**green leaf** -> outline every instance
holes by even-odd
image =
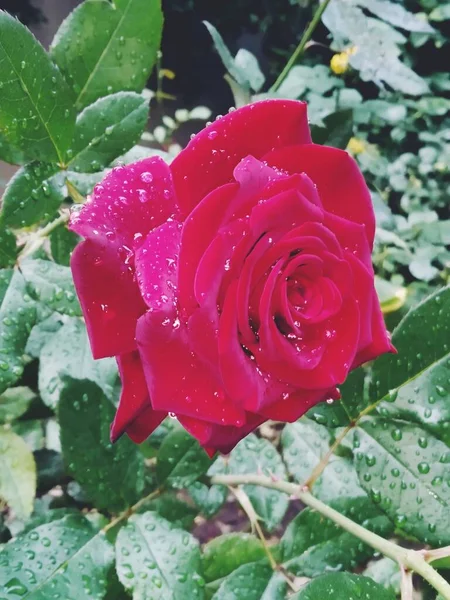
[[[26,163],[27,159],[24,152],[10,144],[0,130],[0,160],[8,163],[14,165],[22,165]]]
[[[395,594],[376,583],[373,580],[363,576],[346,573],[330,573],[317,578],[312,581],[308,584],[299,592],[292,596],[290,600],[324,600],[328,598],[335,600],[395,600]]]
[[[240,65],[236,63],[235,59],[230,52],[218,30],[210,23],[204,20],[203,22],[211,36],[215,47],[221,59],[224,66],[235,82],[245,90],[249,89],[249,82],[245,72]]]
[[[23,355],[29,334],[36,320],[36,306],[27,293],[25,281],[19,270],[14,272],[0,307],[0,323],[2,323],[2,336],[0,336],[0,393],[15,383],[23,373]]]
[[[250,434],[235,447],[226,461],[220,457],[215,461],[213,469],[217,472],[236,474],[262,473],[283,479],[287,477],[286,469],[280,456],[271,443],[264,439],[257,438],[254,434]],[[288,507],[288,496],[283,493],[253,485],[246,485],[242,487],[248,496],[256,512],[263,521],[269,531],[275,528],[282,520]]]
[[[444,3],[439,5],[430,13],[429,18],[430,20],[440,22],[450,20],[450,3]]]
[[[289,471],[297,482],[304,483],[311,474],[313,470],[328,451],[331,444],[330,432],[324,427],[303,417],[300,421],[287,425],[283,431],[281,441],[283,452],[283,457]],[[326,502],[344,496],[351,497],[366,496],[361,488],[352,462],[347,458],[333,455],[328,462],[323,472],[314,484],[313,492],[317,497]]]
[[[57,313],[53,313],[48,317],[36,324],[32,329],[27,341],[25,349],[26,354],[34,358],[39,358],[42,349],[50,337],[62,327],[63,323],[63,317]]]
[[[360,540],[321,515],[307,507],[289,525],[281,540],[281,554],[284,567],[297,576],[317,577],[327,570],[340,570],[353,569],[360,564],[366,562],[375,552],[372,548],[364,544]],[[342,498],[330,502],[330,506],[370,530],[384,537],[391,535],[393,531],[393,526],[387,517],[366,497]]]
[[[97,384],[109,399],[113,396],[114,388],[117,378],[117,369],[114,359],[107,358],[98,361],[93,359],[84,323],[76,318],[67,319],[64,324],[43,346],[40,354],[39,375],[39,389],[42,400],[48,406],[54,409],[57,405],[61,391],[64,386],[64,377],[68,376],[78,380],[87,379]]]
[[[252,563],[243,565],[231,573],[223,582],[217,592],[213,595],[213,600],[284,600],[287,586],[286,581],[280,573],[274,573],[271,567],[264,564],[256,563]]]
[[[78,116],[72,148],[73,156],[69,164],[70,169],[83,172],[98,171],[106,167],[116,158],[129,150],[139,140],[148,120],[149,106],[149,101],[136,93],[130,92],[120,92],[98,100],[93,104],[89,106]]]
[[[50,234],[50,244],[51,254],[55,262],[69,267],[71,254],[80,239],[74,232],[69,230],[65,225],[61,225]]]
[[[196,481],[188,487],[188,491],[191,497],[202,513],[208,518],[216,514],[225,502],[228,494],[228,489],[224,486],[213,485],[210,487],[200,481]]]
[[[251,89],[256,93],[260,91],[265,81],[265,77],[260,68],[257,58],[249,50],[242,48],[238,50],[238,51],[234,59],[234,62],[237,68],[241,69],[245,76]]]
[[[361,484],[374,501],[395,523],[397,528],[435,547],[450,544],[450,487],[448,479],[448,465],[450,461],[450,451],[446,445],[419,427],[402,421],[388,420],[380,418],[366,418],[358,427],[355,433],[354,444],[357,469]]]
[[[198,510],[182,500],[177,498],[174,494],[169,492],[161,495],[144,504],[144,506],[137,512],[153,511],[158,513],[163,518],[172,523],[175,527],[189,530],[193,526],[194,520],[198,513]]]
[[[5,296],[11,281],[14,271],[13,269],[0,269],[0,307]]]
[[[83,108],[100,98],[112,93],[127,90],[140,92],[144,87],[153,67],[160,44],[163,20],[160,0],[115,0],[113,4],[106,0],[86,0],[68,16],[59,29],[51,45],[51,55],[73,88],[77,97],[75,103],[78,108]]]
[[[4,393],[0,395],[0,423],[9,423],[23,415],[27,410],[31,402],[36,396],[36,395],[30,388],[21,386],[23,387],[8,388]]]
[[[21,262],[21,271],[26,281],[27,287],[31,297],[43,304],[54,312],[71,316],[83,316],[77,299],[70,268],[62,266],[48,260],[36,259],[29,259]]]
[[[125,589],[133,593],[133,600],[174,600],[181,598],[200,600],[204,599],[204,581],[200,574],[200,553],[198,542],[187,532],[174,528],[170,523],[155,513],[147,512],[141,515],[134,515],[118,533],[116,545],[117,574]]]
[[[159,450],[156,470],[158,481],[172,487],[182,489],[192,484],[200,477],[205,474],[211,463],[211,461],[206,453],[195,439],[180,426],[169,433],[164,439]]]
[[[391,1],[385,0],[358,0],[357,3],[361,6],[367,9],[373,14],[379,18],[390,23],[395,26],[412,32],[431,33],[435,33],[435,30],[430,25],[427,20],[421,18],[415,14],[408,11],[402,6]]]
[[[58,166],[35,162],[27,165],[18,170],[8,183],[3,196],[2,209],[0,215],[0,224],[15,228],[19,228],[36,224],[41,220],[51,218],[65,198],[64,183],[64,174],[58,171]]]
[[[401,575],[398,563],[386,557],[384,557],[379,560],[370,564],[363,573],[365,577],[369,577],[384,587],[391,590],[397,594],[400,594],[401,580]]]
[[[8,600],[17,600],[18,596],[33,600],[48,600],[57,597],[66,599],[103,598],[106,592],[108,574],[113,563],[113,549],[102,533],[97,533],[95,529],[84,517],[72,515],[57,521],[42,525],[8,543],[0,554],[0,587]],[[17,564],[21,565],[20,571],[13,568]]]
[[[0,231],[0,268],[6,268],[14,266],[17,256],[18,251],[15,236],[13,232],[5,228]]]
[[[377,293],[383,314],[388,314],[397,311],[405,304],[407,297],[407,289],[400,285],[396,285],[380,277],[376,276],[375,279],[375,284]]]
[[[211,582],[226,577],[242,565],[258,561],[262,559],[266,556],[264,548],[260,540],[253,535],[245,533],[236,532],[222,535],[213,539],[206,544],[204,548],[202,558],[203,574],[207,582]]]
[[[61,394],[58,413],[61,430],[61,441],[63,456],[69,472],[80,484],[99,509],[106,508],[113,510],[123,509],[137,501],[144,487],[144,460],[137,447],[128,438],[123,437],[114,445],[110,443],[109,428],[114,416],[114,407],[98,386],[89,381],[67,380]]]
[[[29,158],[64,163],[66,152],[71,142],[75,120],[75,113],[72,94],[56,66],[51,62],[45,51],[26,27],[3,10],[0,14],[0,80],[2,84],[0,90],[0,128],[7,141],[24,151]]]
[[[44,512],[38,513],[33,513],[29,519],[28,519],[20,533],[21,536],[40,526],[46,524],[61,520],[63,518],[69,515],[80,515],[80,513],[77,509],[73,508],[60,508],[58,509],[48,509]]]
[[[312,127],[312,135],[314,143],[345,149],[353,133],[353,109],[340,110],[329,115],[323,119],[324,127],[316,126]]]
[[[400,386],[409,383],[449,354],[450,350],[449,342],[450,336],[450,286],[438,291],[415,307],[407,314],[394,331],[392,337],[392,342],[398,351],[398,355],[387,354],[379,358],[374,364],[372,378],[371,396],[376,399],[385,398],[394,402]]]
[[[6,502],[17,518],[21,519],[25,519],[32,513],[34,500],[36,489],[36,467],[32,453],[24,441],[16,434],[8,430],[0,429],[0,499]]]

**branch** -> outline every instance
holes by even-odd
[[[354,535],[379,552],[397,562],[402,570],[414,571],[420,575],[445,598],[450,600],[450,585],[424,558],[422,553],[404,548],[368,530],[324,503],[312,495],[306,487],[301,487],[295,484],[284,481],[275,481],[266,475],[216,475],[211,478],[211,483],[220,485],[235,486],[243,484],[258,485],[279,491],[298,498],[305,504],[331,520],[348,532]]]

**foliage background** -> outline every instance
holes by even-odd
[[[0,158],[19,168],[3,195],[0,217],[0,551],[0,599],[105,599],[211,598],[215,600],[359,598],[408,598],[410,580],[401,574],[396,563],[316,510],[280,491],[250,484],[230,489],[217,483],[223,475],[267,474],[276,481],[310,482],[314,497],[366,529],[408,548],[445,549],[431,556],[444,578],[449,576],[450,487],[449,472],[450,317],[449,106],[450,77],[448,71],[450,4],[436,1],[332,0],[305,51],[281,83],[277,80],[318,4],[304,0],[236,0],[225,4],[196,0],[163,2],[166,24],[159,56],[161,14],[157,0],[116,0],[116,13],[107,0],[88,0],[62,26],[47,56],[19,24],[0,14]],[[213,463],[173,419],[169,419],[139,448],[124,438],[112,447],[108,433],[121,385],[112,359],[93,362],[68,266],[77,237],[66,229],[67,215],[81,203],[110,166],[158,153],[169,161],[204,122],[231,107],[267,95],[307,99],[314,140],[344,148],[355,155],[371,187],[378,225],[374,257],[379,295],[399,353],[353,373],[342,388],[342,402],[320,405],[295,424],[268,423],[240,444],[228,458],[218,457]],[[436,600],[437,591],[417,578],[414,591],[426,600]],[[3,7],[36,20],[40,16],[17,5]],[[104,30],[91,27],[101,19]]]

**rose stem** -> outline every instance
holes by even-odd
[[[331,520],[366,543],[379,552],[397,562],[401,568],[415,572],[422,576],[433,587],[442,595],[445,600],[450,600],[450,585],[423,557],[422,553],[402,547],[368,530],[324,503],[312,495],[307,488],[285,481],[275,481],[271,478],[263,475],[251,474],[247,475],[216,475],[211,478],[211,484],[234,486],[243,484],[258,485],[283,492],[296,497],[305,504]]]
[[[297,47],[273,85],[269,91],[273,92],[277,91],[280,86],[299,57],[303,52],[309,40],[317,26],[322,16],[330,1],[331,0],[325,0],[320,3],[312,19],[304,33]]]

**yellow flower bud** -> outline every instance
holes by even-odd
[[[366,150],[366,142],[363,140],[353,137],[349,140],[347,147],[347,151],[354,155],[360,154]]]
[[[330,62],[330,67],[332,71],[336,74],[340,75],[346,72],[348,68],[349,62],[349,56],[347,52],[341,52],[341,53],[333,55]]]

